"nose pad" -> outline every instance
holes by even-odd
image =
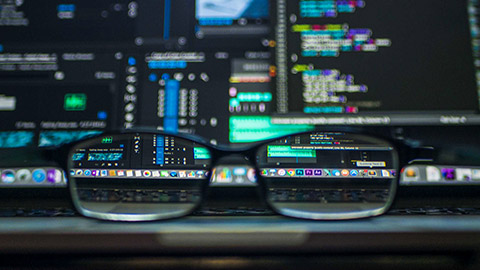
[[[237,154],[233,154],[219,159],[212,171],[212,175],[210,179],[210,186],[226,186],[224,187],[233,186],[242,186],[247,187],[252,186],[256,186],[257,181],[255,172],[254,167],[251,161],[246,157],[242,155]]]

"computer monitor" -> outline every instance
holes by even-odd
[[[0,3],[0,147],[2,151],[30,147],[49,147],[78,140],[111,130],[143,128],[201,135],[214,144],[242,144],[329,125],[378,126],[391,128],[394,135],[428,143],[428,127],[436,127],[452,135],[456,126],[470,128],[480,124],[478,73],[480,53],[478,19],[478,4],[476,0],[405,0],[400,3],[394,0],[296,0],[150,0],[66,1],[11,0]],[[419,167],[407,171],[403,184],[479,184],[478,168],[444,159],[445,163],[435,168],[440,172],[440,180],[427,181],[427,173],[438,178],[431,168]],[[40,165],[36,167],[3,167],[1,187],[64,187],[66,182],[57,169]],[[213,182],[221,186],[253,185],[255,181],[248,166],[233,161],[217,169]],[[452,181],[441,172],[447,169],[459,170]]]

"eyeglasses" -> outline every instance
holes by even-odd
[[[201,205],[208,187],[213,168],[221,163],[222,158],[232,155],[242,155],[255,169],[258,187],[266,202],[276,213],[291,217],[318,220],[338,220],[362,218],[380,215],[386,212],[393,202],[398,184],[400,163],[404,160],[400,156],[395,143],[374,136],[352,133],[327,131],[296,134],[258,143],[247,148],[235,149],[216,146],[189,137],[162,133],[123,133],[99,136],[76,144],[69,152],[66,167],[69,174],[69,186],[74,205],[82,215],[103,220],[124,221],[144,221],[170,219],[185,216],[193,212]]]

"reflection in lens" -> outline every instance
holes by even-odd
[[[75,205],[81,214],[92,217],[109,220],[141,221],[171,218],[185,215],[193,211],[201,201],[203,187],[208,183],[208,172],[210,168],[210,151],[206,148],[191,141],[176,137],[153,134],[124,134],[95,138],[78,145],[70,152],[70,188]]]
[[[394,147],[385,141],[362,135],[339,133],[316,132],[286,137],[261,147],[257,153],[257,162],[266,192],[267,200],[272,207],[282,214],[295,217],[313,219],[343,219],[358,218],[378,215],[384,213],[392,203],[397,184],[398,157]]]

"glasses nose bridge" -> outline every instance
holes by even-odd
[[[251,159],[249,151],[239,150],[232,150],[228,149],[230,150],[223,150],[217,151],[214,155],[213,163],[211,164],[212,168],[216,167],[220,165],[226,165],[231,164],[240,165],[244,165],[252,167],[255,167],[255,161]]]

